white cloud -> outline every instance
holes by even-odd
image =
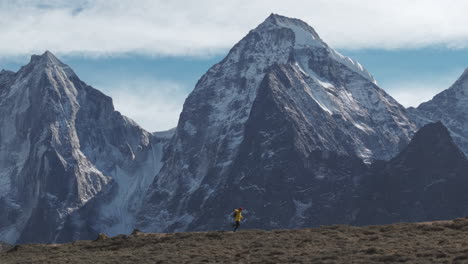
[[[250,30],[260,23],[272,12],[302,19],[314,27],[326,42],[337,48],[357,49],[364,48],[414,48],[435,45],[441,45],[452,48],[468,48],[468,17],[465,12],[468,8],[468,1],[460,0],[443,1],[435,0],[402,0],[386,1],[364,0],[311,0],[295,1],[271,0],[246,0],[228,1],[208,0],[186,1],[144,0],[137,1],[101,0],[89,1],[83,0],[71,1],[61,0],[37,1],[30,0],[18,1],[0,0],[0,55],[5,56],[23,54],[40,53],[47,49],[58,54],[74,54],[97,55],[132,53],[159,55],[207,55],[227,50]]]
[[[428,84],[412,82],[404,83],[405,82],[396,84],[397,88],[390,87],[387,92],[401,104],[406,107],[417,107],[420,103],[425,102],[432,99],[434,95],[435,95],[448,87],[435,84]]]
[[[224,52],[231,47],[249,31],[260,23],[272,12],[301,19],[313,26],[325,41],[335,48],[352,49],[374,48],[387,49],[416,48],[437,45],[453,48],[468,48],[468,17],[465,13],[468,8],[468,1],[406,0],[381,1],[369,0],[290,0],[238,0],[221,2],[217,0],[177,1],[155,0],[126,1],[120,0],[78,0],[74,1],[58,0],[37,1],[31,0],[15,1],[0,0],[0,57],[6,57],[10,60],[40,53],[47,49],[60,56],[70,55],[100,56],[133,53],[158,56],[184,56],[188,55],[201,56]],[[185,98],[189,90],[177,83],[152,79],[126,82],[98,87],[112,97],[117,110],[130,117],[150,131],[168,129],[175,126]],[[448,87],[459,75],[455,74],[435,80],[400,80],[383,87],[404,106],[415,106],[430,99],[438,92]]]
[[[96,87],[112,98],[116,110],[135,121],[146,130],[152,132],[170,129],[176,126],[182,109],[183,103],[188,93],[187,89],[183,85],[172,82],[152,79],[141,79],[137,80],[130,80],[126,82],[122,82],[117,85]]]
[[[463,71],[463,69],[459,69],[459,70],[447,73],[443,76],[436,75],[420,80],[396,80],[393,82],[381,87],[401,104],[406,107],[416,107],[422,103],[432,99],[435,95],[448,88],[456,81]]]

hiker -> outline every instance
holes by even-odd
[[[237,232],[235,231],[239,228],[240,224],[240,220],[241,221],[243,217],[241,211],[242,213],[243,208],[239,207],[241,208],[235,209],[234,210],[233,217],[235,221],[234,228],[233,232]]]

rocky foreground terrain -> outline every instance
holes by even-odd
[[[339,225],[311,229],[266,231],[262,230],[245,230],[235,233],[224,231],[160,234],[155,234],[135,232],[130,236],[122,235],[110,238],[103,235],[92,241],[80,241],[64,244],[33,244],[19,245],[8,249],[4,244],[1,248],[0,259],[1,264],[14,263],[403,263],[468,263],[468,219],[461,218],[451,221],[444,221],[420,223],[403,223],[381,226],[356,227]]]

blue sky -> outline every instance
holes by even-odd
[[[111,96],[117,109],[151,131],[164,130],[175,126],[184,100],[202,74],[212,65],[222,59],[231,47],[251,29],[260,23],[272,12],[302,19],[314,27],[324,40],[343,54],[356,59],[371,72],[383,88],[405,106],[416,106],[452,84],[468,65],[468,19],[463,10],[468,10],[468,2],[455,0],[449,5],[441,1],[420,0],[410,1],[330,0],[294,1],[287,5],[282,1],[254,1],[238,0],[220,5],[218,1],[204,0],[193,3],[184,1],[142,0],[137,2],[120,0],[106,1],[77,0],[72,2],[63,0],[37,1],[28,0],[20,1],[0,0],[0,68],[15,70],[28,62],[31,54],[39,54],[48,49],[75,70],[82,80]]]

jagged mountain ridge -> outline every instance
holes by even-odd
[[[440,122],[426,124],[420,129],[406,148],[394,158],[386,162],[376,162],[360,186],[357,203],[353,207],[360,208],[355,223],[364,224],[384,224],[398,222],[406,222],[429,221],[449,219],[453,217],[463,217],[468,213],[466,185],[468,187],[468,159],[455,143],[446,127]]]
[[[79,218],[80,209],[100,196],[106,197],[105,202],[101,202],[99,209],[94,208],[92,217],[96,222],[87,221],[85,229],[103,231],[116,234],[111,230],[118,225],[118,233],[133,227],[133,223],[124,223],[132,217],[131,211],[138,207],[140,193],[144,192],[158,170],[161,149],[161,145],[158,140],[135,123],[114,110],[111,99],[80,80],[71,68],[61,62],[51,53],[47,51],[42,55],[33,55],[29,64],[23,67],[18,72],[2,71],[0,76],[0,208],[2,212],[0,219],[0,239],[12,243],[61,241],[87,237],[80,232],[83,224],[70,220]]]
[[[465,154],[468,154],[468,70],[467,68],[452,86],[436,95],[430,100],[421,104],[416,108],[409,108],[408,111],[413,119],[419,127],[431,122],[441,121],[450,131],[455,141]]]
[[[276,122],[268,118],[275,116],[279,119],[285,119],[292,129],[288,132],[295,136],[293,143],[286,140],[275,145],[269,145],[276,135],[282,133],[282,127],[272,127],[262,135],[261,151],[250,157],[251,153],[243,153],[258,164],[268,163],[272,155],[285,148],[290,148],[291,156],[300,155],[303,168],[308,156],[314,157],[313,153],[335,153],[341,157],[359,157],[368,161],[374,158],[389,158],[408,142],[415,128],[407,116],[404,108],[377,86],[371,75],[358,63],[340,54],[328,46],[309,25],[299,20],[273,14],[235,45],[226,57],[203,75],[186,101],[174,136],[168,146],[161,171],[146,196],[146,200],[139,216],[139,228],[150,231],[170,231],[202,228],[200,211],[206,211],[225,192],[235,197],[234,190],[249,187],[240,185],[228,186],[233,178],[255,178],[252,169],[240,162],[242,145],[255,135],[247,133],[247,126],[257,114],[254,105],[263,99],[262,87],[273,92],[276,88],[280,93],[270,93],[278,103],[271,114],[259,122]],[[301,173],[315,179],[321,168],[306,168]],[[212,221],[223,222],[220,218],[224,213],[219,206],[213,213],[219,216]],[[295,224],[281,221],[272,225],[291,226]],[[347,174],[348,184],[354,181]],[[268,81],[273,75],[278,81]],[[292,204],[294,199],[288,197],[288,203]],[[327,179],[327,173],[322,173],[323,178]],[[285,163],[297,161],[286,159]]]

